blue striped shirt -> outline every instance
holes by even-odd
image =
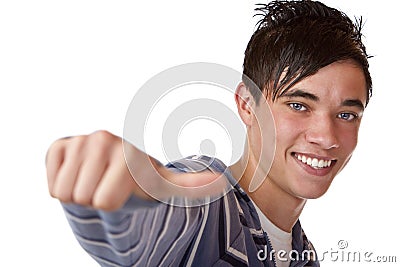
[[[83,248],[102,266],[275,266],[275,255],[272,250],[268,235],[262,230],[257,212],[251,200],[228,171],[223,163],[217,159],[204,156],[193,156],[168,164],[166,167],[182,172],[204,169],[204,165],[211,171],[224,173],[232,187],[225,195],[217,200],[207,204],[195,207],[181,207],[154,201],[146,201],[133,196],[129,199],[122,209],[114,212],[106,212],[73,204],[63,204],[66,216],[77,239]],[[298,220],[292,230],[292,246],[293,250],[289,256],[292,260],[290,266],[319,266],[314,248],[305,235]]]

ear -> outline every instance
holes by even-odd
[[[253,97],[249,90],[245,85],[243,82],[240,82],[236,89],[235,96],[235,100],[237,107],[239,115],[246,126],[251,126],[254,120],[253,121],[254,115],[254,110],[255,102]]]

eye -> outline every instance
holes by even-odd
[[[308,109],[305,106],[299,103],[289,103],[289,105],[293,110],[298,111],[305,111]]]
[[[343,113],[339,113],[338,116],[339,119],[342,119],[346,121],[351,121],[355,120],[358,116],[358,115],[352,113],[344,112]]]

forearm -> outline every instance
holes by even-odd
[[[203,207],[191,208],[181,208],[156,202],[153,207],[138,206],[134,199],[130,199],[131,203],[127,203],[122,209],[112,212],[105,212],[73,204],[63,204],[65,212],[74,234],[81,245],[95,260],[103,266],[131,266],[136,263],[142,266],[159,266],[159,264],[178,260],[183,256],[181,252],[189,246],[200,225],[205,217]],[[130,204],[134,204],[134,208],[130,209]]]

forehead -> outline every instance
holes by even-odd
[[[299,91],[311,94],[321,100],[333,102],[337,100],[342,102],[347,99],[359,99],[365,107],[366,103],[367,97],[367,86],[364,74],[361,68],[355,63],[351,61],[339,61],[322,68],[315,74],[305,78],[300,81],[287,90],[282,95],[282,97],[293,95],[294,92]]]

